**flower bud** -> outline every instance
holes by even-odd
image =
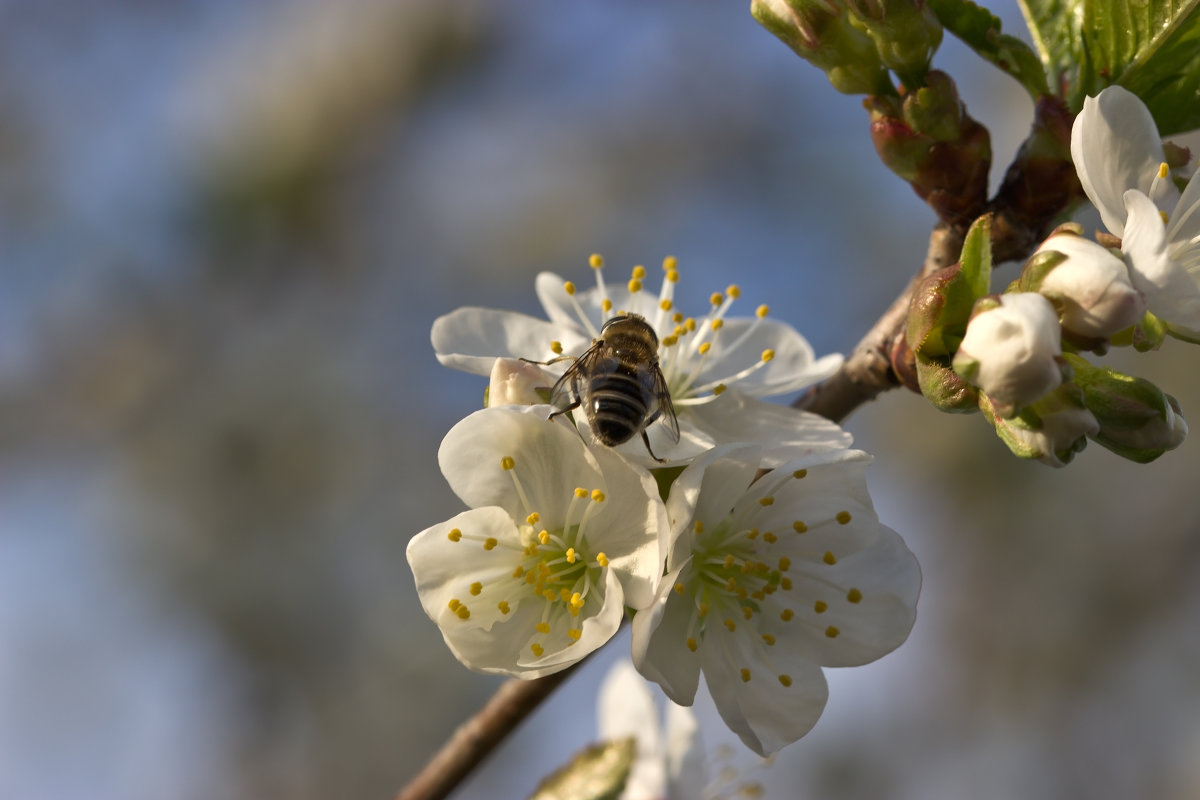
[[[1000,437],[1014,454],[1022,458],[1036,459],[1048,465],[1059,468],[1064,466],[1086,447],[1087,439],[1098,431],[1099,425],[1091,411],[1084,407],[1081,389],[1067,383],[1009,420],[998,415],[994,406],[985,395],[980,395],[980,407]]]
[[[1064,381],[1061,353],[1061,332],[1056,313],[1049,300],[1037,293],[1017,293],[985,298],[978,301],[965,335],[952,363],[955,371],[990,397],[997,413],[1004,418],[1013,416],[1019,409],[1032,404],[1060,385]]]
[[[930,358],[918,355],[915,360],[918,383],[921,394],[940,410],[949,413],[972,413],[978,410],[979,398],[979,391],[966,381],[950,367],[949,359],[944,357]]]
[[[941,42],[943,32],[941,23],[924,0],[846,0],[846,5],[852,15],[875,43],[880,57],[885,66],[898,74],[907,86],[918,86],[928,71],[931,59]]]
[[[1020,279],[1021,290],[1038,292],[1052,300],[1059,308],[1062,328],[1081,337],[1106,338],[1137,323],[1144,316],[1146,309],[1143,297],[1132,285],[1125,262],[1103,246],[1072,233],[1063,231],[1053,235],[1042,244],[1026,264]]]
[[[751,13],[756,20],[811,64],[824,71],[835,89],[845,94],[893,94],[894,89],[874,43],[868,35],[852,25],[844,9],[832,0],[751,0]]]
[[[485,407],[508,405],[531,405],[548,402],[550,388],[555,382],[555,378],[535,364],[518,359],[504,358],[497,358],[493,365],[485,398]]]
[[[1124,458],[1140,463],[1147,463],[1180,445],[1189,431],[1177,402],[1149,381],[1119,373],[1111,369],[1095,367],[1081,357],[1069,354],[1065,357],[1074,370],[1074,382],[1082,388],[1086,405],[1098,420],[1100,430],[1090,438]]]

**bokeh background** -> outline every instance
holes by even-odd
[[[439,367],[428,342],[432,319],[463,304],[539,312],[531,285],[541,269],[586,282],[588,254],[605,254],[611,280],[671,253],[681,260],[681,304],[702,309],[709,293],[737,280],[751,309],[762,301],[808,336],[819,353],[848,350],[920,264],[933,215],[875,160],[858,99],[839,95],[733,3],[414,0],[0,2],[0,799],[389,798],[499,683],[458,666],[419,607],[403,552],[411,535],[461,510],[435,465],[440,436],[480,403],[483,380]],[[916,630],[901,650],[866,668],[829,671],[832,700],[815,731],[754,776],[779,798],[1192,798],[1200,795],[1200,442],[1140,467],[1093,446],[1061,472],[1011,458],[980,417],[943,416],[912,394],[893,392],[849,418],[859,446],[876,454],[871,486],[882,518],[903,533],[924,567],[925,583]],[[461,800],[525,797],[542,776],[594,738],[594,694],[609,665],[628,651],[624,637],[593,658],[455,796]],[[971,111],[992,130],[997,180],[1029,125],[1032,105],[1015,85],[948,39],[935,63],[955,76]],[[1107,359],[1157,381],[1200,419],[1196,351],[1172,341],[1158,354]],[[729,738],[703,697],[697,706],[713,749]],[[1018,32],[1020,14],[1007,2],[995,9]]]

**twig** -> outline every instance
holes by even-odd
[[[427,764],[396,797],[395,800],[442,800],[530,713],[575,670],[576,666],[536,680],[511,679],[502,685],[487,703],[471,718],[461,725]]]

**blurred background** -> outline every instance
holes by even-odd
[[[841,95],[750,18],[746,3],[491,3],[480,0],[0,2],[0,799],[390,798],[499,683],[458,666],[419,607],[403,552],[411,535],[461,510],[435,465],[441,435],[480,403],[484,380],[439,367],[428,342],[432,319],[464,304],[540,313],[531,286],[542,269],[586,283],[588,254],[605,254],[611,280],[675,254],[684,276],[678,302],[701,310],[710,292],[739,281],[749,309],[764,301],[825,352],[849,350],[921,262],[933,214],[874,158],[859,100]],[[882,519],[906,536],[926,575],[916,629],[901,650],[866,668],[830,671],[831,703],[816,730],[755,776],[781,798],[1192,798],[1200,795],[1200,514],[1194,496],[1200,441],[1142,467],[1093,446],[1061,472],[1013,459],[980,417],[943,416],[912,394],[895,391],[849,418],[859,446],[877,455],[871,484]],[[610,664],[629,652],[623,637],[594,657],[454,796],[462,800],[526,797],[541,777],[593,739],[595,690]],[[992,130],[997,181],[1030,123],[1031,104],[1018,87],[948,39],[934,63],[953,74],[972,113]],[[1196,352],[1173,340],[1159,353],[1106,360],[1157,381],[1200,419]],[[712,748],[730,739],[705,698],[697,704]],[[1023,28],[1014,5],[996,7],[1012,33]]]

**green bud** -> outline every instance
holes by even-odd
[[[961,377],[951,368],[949,359],[945,357],[933,358],[917,355],[915,362],[920,392],[939,410],[951,413],[972,413],[978,410],[980,405],[980,396],[977,389]]]
[[[1009,167],[994,201],[994,206],[1005,210],[1005,223],[1032,232],[1036,240],[1041,239],[1052,221],[1085,198],[1071,158],[1070,146],[1073,116],[1061,98],[1045,95],[1036,100],[1032,128],[1013,162]]]
[[[846,4],[852,16],[873,40],[884,65],[895,72],[907,86],[913,87],[921,84],[928,70],[933,54],[941,43],[943,33],[941,23],[923,0],[846,0]]]
[[[1011,418],[1000,417],[987,395],[980,394],[980,407],[1000,438],[1017,457],[1038,460],[1053,467],[1063,467],[1087,446],[1087,438],[1098,431],[1099,425],[1092,413],[1085,407],[1082,389],[1072,384],[1065,384]]]
[[[1090,438],[1124,458],[1140,463],[1147,463],[1180,445],[1189,431],[1177,402],[1147,380],[1126,375],[1107,368],[1096,367],[1077,355],[1065,354],[1075,373],[1074,382],[1083,389],[1085,404],[1099,422],[1099,431]]]
[[[896,93],[872,38],[852,24],[846,12],[839,4],[822,0],[751,0],[751,14],[756,20],[808,62],[825,72],[834,88],[845,94],[887,95]]]

